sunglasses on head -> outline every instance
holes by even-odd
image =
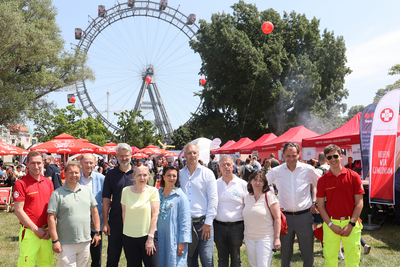
[[[147,167],[148,165],[145,163],[137,163],[136,166],[138,167],[142,166],[142,165]]]
[[[332,158],[338,159],[339,157],[340,156],[336,154],[334,155],[332,156],[332,155],[325,157],[329,160],[333,159],[331,158],[334,157]]]
[[[290,143],[286,143],[285,142],[284,147],[286,147],[290,145],[296,147],[298,147],[298,144],[297,143],[289,142]]]

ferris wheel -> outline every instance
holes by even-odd
[[[87,65],[94,71],[95,81],[80,81],[76,83],[76,95],[88,116],[96,117],[100,115],[105,125],[113,132],[119,129],[117,124],[118,116],[113,114],[128,110],[141,111],[146,120],[151,120],[166,140],[170,139],[174,128],[186,123],[197,110],[200,104],[200,97],[195,93],[199,91],[198,75],[201,65],[201,59],[189,46],[189,40],[196,38],[196,33],[199,28],[195,23],[196,18],[195,14],[185,15],[177,9],[168,6],[168,2],[164,0],[160,2],[128,0],[128,2],[116,5],[108,10],[102,5],[98,5],[98,15],[95,19],[89,16],[89,25],[84,31],[79,28],[75,28],[75,39],[79,40],[77,48],[88,56]]]

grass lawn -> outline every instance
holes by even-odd
[[[386,267],[400,266],[400,227],[396,227],[393,223],[387,222],[379,231],[363,231],[362,235],[365,240],[372,248],[369,256],[362,253],[360,266],[373,266]],[[19,252],[18,243],[19,223],[14,213],[0,212],[0,266],[16,266]],[[323,262],[322,249],[319,241],[316,241],[314,249],[315,251],[315,266],[323,266]],[[301,255],[296,243],[293,261],[293,267],[298,267],[302,266]],[[242,266],[246,267],[249,266],[244,244],[242,247]],[[107,245],[107,237],[103,236],[103,262],[102,266],[105,266]],[[273,255],[272,266],[280,266],[280,253],[278,252]],[[124,255],[121,256],[120,266],[126,266],[126,261]],[[55,256],[54,266],[59,266],[58,256]],[[215,266],[217,266],[217,254],[214,250]],[[340,260],[339,266],[345,266],[344,260]]]

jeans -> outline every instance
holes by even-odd
[[[90,247],[90,253],[92,262],[91,263],[91,267],[101,267],[102,253],[102,241],[101,239],[99,243],[95,248],[95,243],[91,244]],[[92,230],[91,233],[91,235],[92,241],[95,234]]]
[[[188,267],[199,267],[198,260],[198,256],[200,256],[200,260],[202,265],[202,267],[214,267],[213,260],[214,236],[214,230],[212,226],[211,231],[210,239],[206,241],[201,238],[202,232],[203,231],[197,231],[204,225],[199,223],[195,223],[193,224],[198,234],[199,238],[199,242],[197,247],[193,255],[193,257],[188,256]]]
[[[244,221],[238,224],[232,225],[225,225],[218,223],[214,221],[214,228],[215,230],[214,239],[218,252],[218,267],[229,267],[229,255],[231,258],[231,267],[241,267],[240,248],[243,242],[244,234]]]

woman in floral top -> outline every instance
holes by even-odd
[[[180,188],[179,177],[179,171],[173,166],[165,166],[163,170],[160,183],[161,187],[159,190],[160,198],[160,211],[157,223],[159,246],[159,260],[162,266],[186,266],[188,245],[191,241],[191,222],[189,201],[186,196]]]

